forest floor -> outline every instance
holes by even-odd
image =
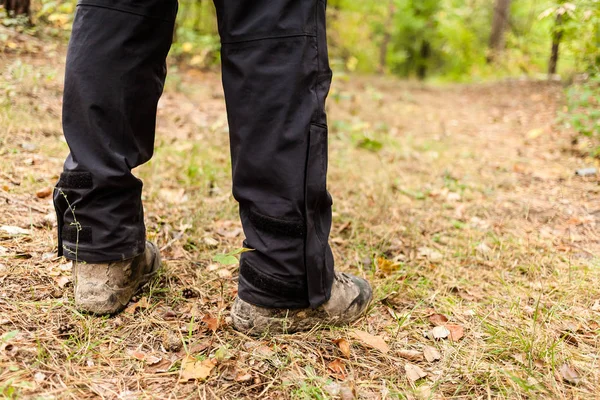
[[[69,399],[209,399],[297,399],[596,398],[600,390],[600,269],[598,264],[600,212],[598,176],[575,176],[575,169],[597,165],[584,157],[557,121],[563,105],[563,87],[557,83],[508,80],[499,83],[437,86],[399,81],[394,78],[337,74],[328,100],[330,149],[329,189],[334,199],[334,219],[331,241],[338,269],[367,277],[375,287],[375,300],[366,317],[349,327],[316,329],[308,333],[250,338],[231,329],[228,309],[236,292],[237,266],[214,263],[213,256],[240,248],[243,236],[231,190],[227,123],[219,74],[171,69],[164,95],[160,102],[155,157],[136,172],[145,182],[144,198],[149,239],[157,241],[164,259],[159,277],[118,316],[101,318],[79,313],[73,305],[70,262],[56,257],[55,224],[50,196],[68,150],[60,129],[64,47],[14,38],[13,45],[0,50],[0,398]]]

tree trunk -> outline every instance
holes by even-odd
[[[3,6],[8,14],[13,16],[22,15],[30,16],[30,0],[1,0]]]
[[[417,77],[421,80],[425,80],[427,73],[427,69],[431,52],[431,48],[429,43],[427,40],[423,40],[421,44],[419,62],[417,68]]]
[[[551,54],[549,62],[548,73],[550,75],[556,74],[558,59],[559,61],[559,46],[563,35],[562,26],[562,14],[557,14],[555,22],[555,26],[553,30],[552,37],[552,41]]]
[[[381,74],[385,71],[388,49],[391,40],[392,34],[393,19],[395,14],[394,0],[391,0],[389,4],[388,14],[384,28],[384,35],[380,45],[379,64],[378,70]]]
[[[505,33],[510,14],[510,6],[511,0],[496,0],[492,24],[492,29],[489,42],[490,53],[487,58],[487,62],[492,62],[498,53],[502,51],[505,45]]]

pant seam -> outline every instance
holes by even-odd
[[[114,7],[103,5],[97,4],[93,2],[86,2],[78,3],[77,7],[92,7],[112,10],[126,13],[143,17],[162,21],[167,22],[173,22],[176,18],[168,19],[154,16],[140,13],[130,10],[122,8]]]
[[[232,44],[245,43],[249,42],[266,40],[279,39],[293,38],[298,37],[316,37],[316,34],[302,33],[297,34],[290,34],[286,35],[268,36],[260,37],[249,39],[244,39],[232,41],[221,41],[221,44]]]

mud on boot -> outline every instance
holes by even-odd
[[[370,285],[365,279],[348,274],[335,272],[330,299],[322,305],[314,309],[277,309],[261,307],[251,304],[237,297],[232,307],[231,316],[235,329],[250,335],[261,335],[265,333],[290,333],[309,330],[318,325],[345,325],[357,320],[366,310],[372,299],[372,290]]]
[[[78,310],[96,314],[114,314],[124,309],[136,292],[151,280],[160,267],[160,256],[158,248],[152,243],[147,240],[145,252],[131,259],[115,262],[94,264],[82,262],[73,262],[73,272],[75,303]]]

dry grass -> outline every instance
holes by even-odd
[[[219,77],[212,73],[172,71],[161,105],[155,159],[138,170],[145,183],[148,235],[163,248],[164,264],[159,278],[118,318],[97,318],[80,314],[73,306],[68,263],[51,255],[55,247],[49,199],[36,199],[36,191],[54,185],[67,149],[60,132],[60,95],[63,57],[61,51],[46,57],[0,53],[0,224],[30,229],[31,235],[0,235],[0,396],[11,398],[193,399],[200,398],[322,399],[339,397],[368,399],[407,398],[595,398],[600,390],[598,361],[599,345],[598,187],[597,178],[574,177],[574,169],[594,162],[571,155],[569,137],[555,126],[556,110],[561,106],[562,88],[552,83],[508,82],[487,85],[432,87],[380,78],[337,75],[329,101],[331,158],[329,184],[335,201],[332,243],[339,269],[366,276],[374,283],[377,300],[366,317],[349,329],[327,328],[308,333],[250,339],[228,326],[228,307],[236,291],[236,268],[214,264],[211,257],[240,247],[242,238],[230,189],[227,128]],[[218,361],[207,381],[179,382],[181,362],[186,355]],[[433,326],[428,317],[434,313],[446,314],[451,323],[464,328],[463,339],[434,341],[424,336]],[[387,355],[365,345],[351,334],[356,328],[383,338],[391,348]],[[434,346],[442,353],[441,361],[407,360],[406,350],[422,351],[425,346]],[[420,366],[428,376],[412,383],[403,369],[407,362]],[[579,384],[566,383],[559,370],[565,362],[580,374]],[[350,357],[345,357],[333,340],[343,338],[351,342]],[[209,328],[218,319],[216,332]]]

